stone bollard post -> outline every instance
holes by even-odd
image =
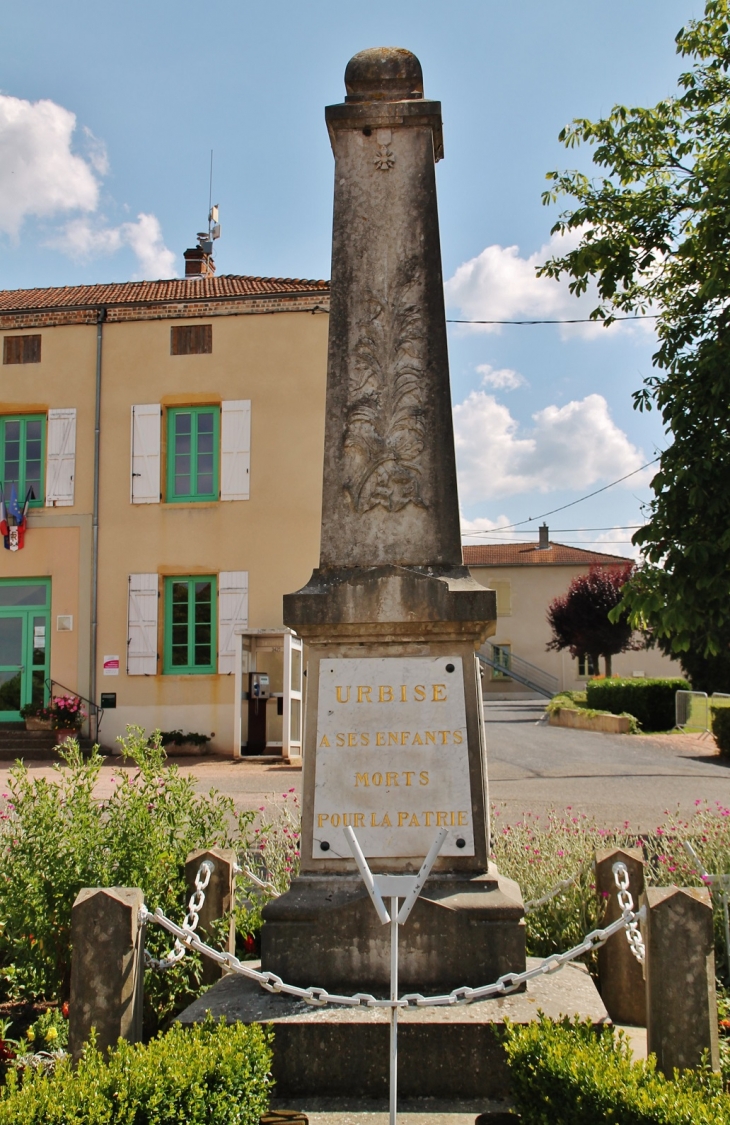
[[[602,999],[613,1022],[643,1027],[646,1023],[646,993],[643,968],[633,955],[624,931],[615,934],[598,951],[599,985]],[[644,863],[642,854],[637,848],[596,851],[595,860],[596,892],[605,909],[600,925],[604,928],[621,916],[615,880],[612,869],[614,862],[624,862],[629,874],[629,889],[637,911],[644,888]]]
[[[206,859],[215,864],[205,894],[205,902],[199,916],[198,931],[202,939],[214,944],[215,936],[212,923],[223,917],[232,907],[234,900],[234,871],[236,863],[236,853],[231,849],[213,849],[193,851],[187,857],[185,870],[188,894],[192,895],[195,890],[195,879],[201,863]],[[204,984],[211,984],[220,979],[223,971],[221,967],[209,958],[203,955],[202,980]],[[235,953],[235,924],[232,915],[227,940],[224,947],[228,952]]]
[[[670,1078],[675,1068],[698,1068],[704,1050],[708,1049],[712,1070],[719,1070],[719,1058],[712,907],[709,891],[705,888],[681,888],[671,887],[647,888],[641,899],[648,912],[642,928],[646,949],[647,1030],[647,1051],[656,1054],[658,1069]]]
[[[139,923],[139,912],[144,902],[143,890],[135,888],[82,888],[73,904],[71,929],[72,945],[71,986],[69,1021],[69,1050],[75,1058],[79,1057],[93,1027],[97,1034],[97,1046],[102,1050],[114,1046],[120,1037],[134,1043],[142,1039],[143,959],[143,928]]]

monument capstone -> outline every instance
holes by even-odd
[[[352,827],[373,871],[416,872],[438,829],[448,829],[445,844],[401,937],[401,986],[421,990],[483,984],[525,965],[523,906],[518,886],[500,875],[489,859],[489,809],[481,681],[475,650],[495,629],[495,594],[473,580],[462,560],[434,163],[444,156],[440,103],[424,99],[420,62],[406,49],[380,48],[357,53],[345,69],[345,103],[326,107],[326,119],[335,159],[334,215],[320,564],[304,588],[284,598],[284,621],[303,637],[308,648],[301,873],[286,894],[265,906],[261,966],[298,985],[353,990],[387,988],[389,973],[389,935],[377,920],[347,845],[343,828]]]

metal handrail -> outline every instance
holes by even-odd
[[[494,645],[488,641],[479,649],[477,654],[481,662],[537,692],[547,698],[552,698],[558,691],[559,683],[557,678],[511,652],[506,660],[499,657],[495,654]]]
[[[53,687],[58,687],[68,694],[77,698],[88,706],[89,736],[91,738],[91,718],[93,712],[95,723],[95,730],[94,741],[98,742],[99,731],[103,710],[100,706],[77,691],[72,689],[51,678],[47,678],[45,683],[52,701],[53,697]]]

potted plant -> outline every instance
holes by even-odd
[[[25,721],[26,730],[33,731],[49,730],[53,729],[52,716],[52,712],[51,708],[46,706],[32,703],[28,703],[20,711],[21,716]]]
[[[204,755],[208,753],[208,745],[213,735],[208,736],[194,732],[183,734],[182,730],[161,731],[161,742],[168,756],[193,756]]]
[[[52,720],[52,728],[56,733],[56,744],[60,746],[67,738],[72,737],[78,733],[86,716],[79,697],[67,695],[54,697],[51,708]]]

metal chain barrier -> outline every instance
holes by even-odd
[[[248,879],[261,889],[268,891],[272,897],[277,898],[282,895],[271,882],[263,880],[247,867],[234,864],[234,874],[245,874]]]
[[[331,1004],[350,1007],[391,1008],[446,1006],[465,1004],[513,992],[529,980],[558,971],[564,965],[601,946],[616,933],[625,930],[634,955],[643,961],[644,947],[637,923],[644,918],[644,909],[634,913],[632,896],[628,890],[629,880],[627,867],[619,861],[613,867],[622,915],[608,926],[591,931],[578,945],[563,953],[550,955],[539,964],[521,973],[505,973],[493,983],[473,989],[465,985],[442,995],[425,997],[419,993],[411,993],[394,1000],[377,998],[369,993],[358,993],[349,996],[332,993],[318,987],[303,988],[286,983],[274,972],[261,972],[242,962],[233,954],[214,949],[196,935],[197,918],[190,924],[194,895],[190,903],[190,911],[182,927],[167,918],[159,907],[152,915],[144,906],[140,913],[140,922],[156,922],[176,938],[174,951],[161,962],[149,957],[147,964],[153,968],[167,968],[182,958],[188,949],[196,950],[231,971],[254,981],[270,993],[284,993],[313,1006],[322,1007]],[[204,890],[210,877],[209,871],[204,883],[198,889],[198,879],[201,875],[203,864],[196,878],[196,892]]]
[[[622,919],[631,916],[631,920],[626,922],[626,935],[631,951],[639,963],[643,964],[645,959],[645,945],[638,924],[638,914],[634,914],[634,907],[633,898],[629,890],[629,873],[625,863],[618,861],[611,866],[618,892],[617,899],[622,912]]]
[[[188,907],[188,912],[182,926],[182,933],[193,934],[197,928],[199,920],[199,914],[205,902],[205,891],[208,886],[215,865],[209,860],[204,860],[200,865],[194,881],[195,890],[189,900]],[[171,968],[185,956],[187,948],[177,937],[173,948],[163,959],[154,958],[145,947],[144,952],[145,966],[160,971],[165,971]],[[140,920],[143,924],[150,916],[143,906]]]
[[[524,905],[524,910],[526,915],[534,911],[547,903],[562,892],[572,886],[577,886],[580,879],[581,873],[580,872],[571,878],[563,880],[553,888],[539,898],[527,901]]]

